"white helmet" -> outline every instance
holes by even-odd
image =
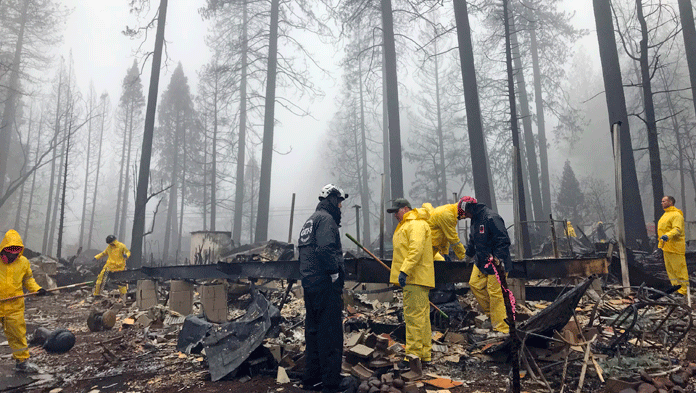
[[[327,184],[322,188],[320,192],[319,199],[320,200],[327,198],[329,195],[334,194],[334,193],[338,195],[338,197],[344,200],[348,198],[348,194],[345,194],[342,189],[341,189],[333,184]]]

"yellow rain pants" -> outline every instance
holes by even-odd
[[[16,360],[21,362],[29,358],[30,356],[27,343],[26,334],[26,325],[24,315],[24,309],[6,315],[0,318],[0,323],[3,327],[4,333],[12,352],[12,357]]]
[[[104,277],[105,277],[107,271],[121,271],[126,269],[114,270],[110,270],[106,263],[98,276],[96,281],[94,290],[93,295],[96,296],[100,295],[103,288]],[[119,291],[122,296],[126,296],[128,285],[124,286],[118,286]]]
[[[99,275],[96,282],[93,294],[97,296],[101,294],[104,277],[107,271],[112,272],[121,271],[125,270],[126,264],[126,259],[130,257],[131,253],[125,245],[117,240],[112,241],[103,252],[95,256],[95,260],[99,260],[105,256],[108,256],[107,261]],[[119,286],[119,291],[123,297],[127,292],[127,286]]]
[[[686,297],[687,291],[687,287],[689,284],[688,272],[684,254],[668,252],[663,252],[666,270],[672,285],[679,285],[683,286],[677,291]]]
[[[406,338],[405,353],[417,356],[423,361],[431,361],[431,351],[432,347],[429,294],[430,288],[418,285],[407,284],[403,289],[404,316],[406,327]]]
[[[500,284],[494,274],[488,275],[480,271],[475,264],[469,281],[470,290],[471,289],[483,311],[490,317],[492,326],[494,330],[504,333],[509,333],[509,327],[505,321],[506,315],[506,311]]]

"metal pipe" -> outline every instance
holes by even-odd
[[[559,258],[559,254],[556,235],[554,221],[551,213],[549,216],[550,220],[549,221],[551,230],[552,238],[552,243],[553,247],[554,255],[555,258]]]
[[[380,245],[380,258],[384,258],[385,236],[385,175],[384,172],[381,176],[381,191],[380,214],[380,235],[379,239]]]
[[[295,205],[296,195],[294,192],[292,195],[291,211],[290,216],[289,230],[288,243],[292,243],[292,237],[293,225],[294,215]]]

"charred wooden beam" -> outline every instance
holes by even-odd
[[[282,260],[280,261],[247,261],[223,262],[207,265],[187,265],[156,267],[143,267],[139,269],[110,273],[110,278],[116,281],[132,281],[155,278],[164,280],[181,279],[245,279],[249,278],[264,279],[300,280],[299,262],[295,260]],[[587,277],[593,274],[608,274],[609,262],[603,258],[586,258],[580,259],[560,258],[513,261],[513,269],[508,276],[512,278],[541,279],[558,278]],[[385,283],[389,281],[389,273],[375,260],[368,258],[349,258],[345,260],[347,280],[366,283]],[[435,261],[435,283],[447,283],[468,282],[473,265],[462,262]],[[392,264],[390,260],[383,260],[388,265]]]

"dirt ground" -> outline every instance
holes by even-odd
[[[290,384],[277,384],[274,375],[258,375],[214,382],[210,381],[205,357],[201,355],[183,355],[176,350],[176,331],[164,334],[167,339],[153,345],[152,341],[143,339],[143,328],[124,328],[121,322],[127,311],[122,311],[114,329],[100,332],[90,332],[86,324],[91,304],[91,298],[86,290],[67,293],[61,293],[41,298],[27,298],[25,311],[28,336],[39,326],[52,330],[61,327],[71,330],[76,336],[76,345],[66,354],[51,354],[38,347],[31,347],[31,360],[43,370],[44,374],[29,378],[14,372],[9,348],[6,343],[0,346],[0,390],[35,393],[55,391],[72,392],[149,392],[158,393],[187,392],[285,392],[290,393],[303,392],[297,379]],[[454,379],[465,376],[467,380],[477,380],[482,382],[450,389],[451,393],[472,392],[501,392],[506,390],[507,372],[498,366],[479,362],[457,364],[451,367],[439,366],[429,367],[426,371],[448,376]],[[0,344],[7,339],[0,333]],[[425,385],[419,391],[426,392]]]
[[[176,350],[178,327],[160,329],[123,326],[122,321],[133,309],[125,308],[119,313],[116,325],[112,330],[91,333],[85,324],[93,301],[87,290],[79,290],[40,298],[27,298],[26,305],[27,330],[29,335],[39,326],[52,330],[60,327],[69,329],[76,334],[76,345],[66,354],[51,354],[38,347],[31,347],[31,360],[44,370],[45,374],[28,378],[13,372],[14,363],[4,337],[0,335],[0,391],[43,392],[150,392],[161,393],[188,392],[303,392],[296,378],[289,384],[278,384],[274,375],[257,374],[250,377],[243,375],[227,380],[211,382],[205,355],[185,355]],[[509,369],[505,364],[493,362],[481,356],[463,356],[458,364],[442,361],[427,367],[426,372],[445,376],[454,380],[464,381],[464,385],[449,389],[450,393],[478,392],[507,392]],[[529,392],[549,391],[544,385],[526,377],[522,379],[522,391]],[[599,392],[605,390],[595,375],[587,375],[584,392]],[[572,365],[568,367],[567,389],[575,390],[580,370],[580,366]],[[558,372],[551,370],[546,376],[555,392],[560,389]],[[426,385],[419,388],[420,393],[438,390]]]

